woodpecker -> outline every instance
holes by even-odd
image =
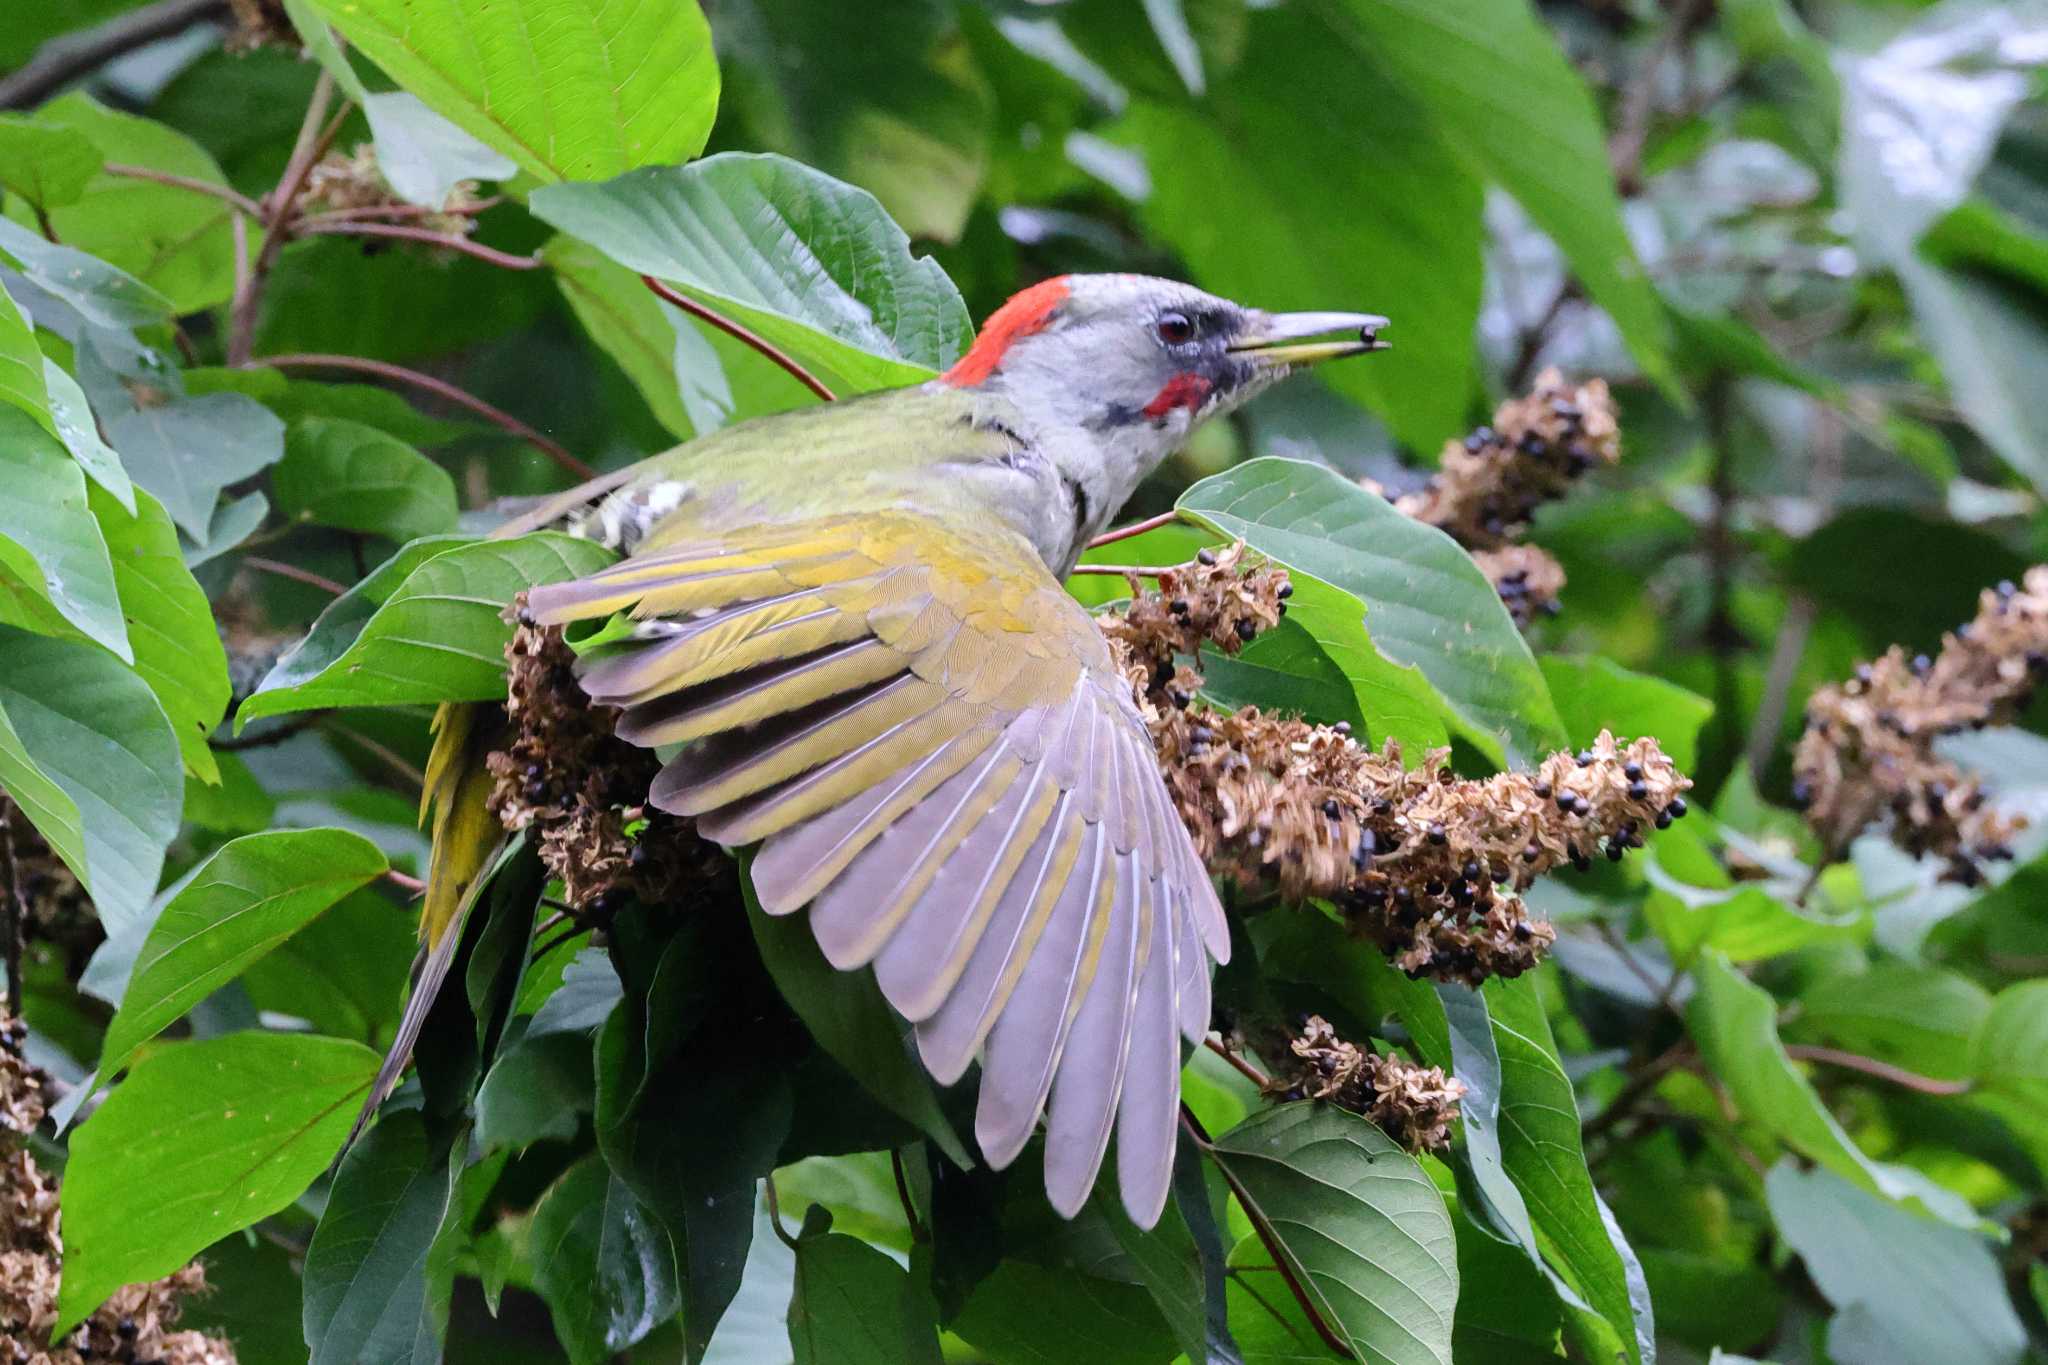
[[[991,316],[964,358],[927,383],[740,423],[559,496],[505,530],[554,528],[602,542],[621,558],[586,578],[532,588],[526,610],[542,626],[629,615],[631,642],[583,665],[578,682],[593,702],[619,707],[618,736],[642,747],[681,746],[655,779],[648,800],[727,848],[758,845],[751,872],[761,907],[774,916],[805,912],[821,952],[839,970],[871,969],[934,1079],[950,1086],[980,1059],[975,1139],[991,1167],[1008,1166],[1045,1120],[1045,1190],[1058,1213],[1071,1218],[1089,1197],[1114,1132],[1121,1199],[1136,1225],[1156,1224],[1168,1193],[1178,1116],[1181,1037],[1198,1044],[1208,1029],[1210,960],[1227,961],[1230,937],[1216,893],[1170,801],[1132,695],[1088,613],[1062,589],[1062,578],[1144,478],[1196,429],[1306,364],[1380,349],[1385,318],[1356,312],[1262,312],[1169,280],[1131,275],[1064,275],[1023,290]],[[428,957],[409,1015],[445,970],[458,906],[486,863],[484,790],[466,708],[443,708],[428,777],[435,847],[422,923]]]

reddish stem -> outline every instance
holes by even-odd
[[[291,564],[261,556],[249,555],[242,558],[242,563],[251,568],[319,588],[335,596],[344,595],[348,590],[347,586],[317,573]]]
[[[295,232],[302,235],[331,235],[399,239],[423,243],[467,255],[502,268],[521,271],[541,268],[545,263],[536,256],[520,256],[509,254],[453,234],[446,234],[419,227],[387,223],[325,220],[317,219],[303,220],[296,225]]]
[[[412,895],[422,894],[425,889],[425,882],[392,868],[387,868],[384,874],[385,879]]]
[[[761,354],[784,370],[824,401],[834,401],[837,397],[832,391],[791,356],[747,328],[674,289],[651,275],[641,275],[642,283],[658,297],[730,335]]]
[[[1094,548],[1124,540],[1178,521],[1180,516],[1176,510],[1159,514],[1122,527],[1107,530],[1090,541],[1087,548]]]
[[[262,207],[254,200],[225,185],[136,165],[108,162],[101,167],[106,173],[122,177],[150,181],[207,195],[224,201],[260,220],[264,217]]]
[[[1164,575],[1180,572],[1185,566],[1181,565],[1161,566],[1141,566],[1094,564],[1080,564],[1068,571],[1074,575],[1102,575],[1125,576],[1156,579]]]
[[[1269,1078],[1248,1062],[1222,1044],[1220,1040],[1214,1037],[1204,1037],[1204,1044],[1208,1049],[1225,1059],[1235,1069],[1263,1091],[1267,1089],[1271,1083]]]
[[[329,368],[358,371],[417,387],[470,410],[536,447],[579,480],[591,478],[595,471],[556,442],[511,415],[448,382],[422,372],[386,362],[335,354],[293,354],[253,358],[248,364],[285,368]]]
[[[1787,1055],[1796,1059],[1818,1062],[1858,1071],[1925,1094],[1940,1096],[1952,1096],[1967,1093],[1973,1088],[1972,1082],[1965,1080],[1950,1081],[1927,1077],[1870,1057],[1823,1046],[1796,1044],[1788,1044],[1785,1048]]]

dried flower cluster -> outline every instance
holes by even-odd
[[[43,1118],[45,1077],[21,1056],[24,1029],[18,1020],[0,1014],[0,1365],[75,1365],[110,1361],[122,1365],[235,1365],[236,1356],[230,1344],[194,1331],[175,1331],[183,1300],[207,1289],[204,1273],[196,1261],[158,1282],[124,1287],[61,1343],[52,1346],[47,1335],[56,1322],[61,1263],[58,1181],[36,1164],[20,1139]]]
[[[1341,1039],[1326,1019],[1312,1015],[1304,1022],[1300,1034],[1288,1040],[1287,1065],[1265,1088],[1269,1097],[1281,1100],[1321,1099],[1368,1118],[1394,1141],[1414,1153],[1441,1152],[1449,1146],[1451,1125],[1459,1118],[1459,1102],[1467,1087],[1435,1066],[1422,1066],[1398,1057],[1378,1055]]]
[[[245,53],[267,46],[299,48],[300,41],[281,0],[228,0],[234,25],[225,42],[228,52]]]
[[[1207,867],[1252,891],[1331,899],[1410,975],[1471,982],[1518,974],[1534,965],[1555,936],[1548,924],[1531,920],[1519,895],[1535,878],[1564,864],[1585,868],[1600,852],[1616,858],[1686,810],[1683,794],[1691,786],[1650,737],[1623,746],[1606,733],[1579,755],[1553,754],[1532,774],[1508,773],[1477,781],[1452,777],[1440,750],[1410,771],[1392,740],[1377,752],[1358,744],[1345,725],[1317,726],[1247,707],[1230,714],[1188,709],[1202,679],[1176,660],[1209,641],[1233,651],[1284,612],[1285,584],[1272,567],[1245,568],[1241,548],[1217,553],[1160,578],[1160,591],[1137,596],[1126,614],[1101,619],[1145,716],[1169,789]]]
[[[1398,510],[1444,530],[1468,550],[1499,590],[1517,624],[1525,627],[1538,613],[1554,614],[1565,579],[1562,567],[1543,549],[1516,544],[1539,506],[1564,495],[1578,478],[1595,467],[1617,463],[1620,451],[1616,410],[1604,381],[1597,379],[1573,388],[1554,367],[1540,373],[1530,394],[1501,404],[1491,424],[1445,446],[1438,471],[1423,489],[1398,499]]]
[[[621,741],[613,734],[618,709],[592,704],[575,681],[574,656],[558,628],[519,625],[507,647],[509,681],[507,711],[511,729],[503,747],[487,755],[494,782],[489,808],[508,829],[536,829],[543,863],[564,885],[567,905],[600,919],[626,894],[650,904],[673,902],[684,888],[731,876],[731,863],[716,847],[698,838],[693,822],[643,805],[649,786],[661,765],[651,751]]]
[[[1988,807],[1979,778],[1933,752],[1940,737],[2015,719],[2048,673],[2048,566],[2035,566],[2020,584],[2004,583],[1982,593],[1977,618],[1946,635],[1939,654],[1908,657],[1899,646],[1859,668],[1849,680],[1820,689],[1807,704],[1806,729],[1794,753],[1794,796],[1831,857],[1838,857],[1865,827],[1889,815],[1893,842],[1910,854],[1944,859],[1946,878],[1971,886],[1982,880],[1982,862],[2011,857],[2010,840],[2022,823]]]

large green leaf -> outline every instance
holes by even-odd
[[[89,885],[86,846],[80,811],[67,792],[38,768],[7,715],[4,706],[0,706],[0,787],[27,816],[30,823],[82,884]]]
[[[2027,1335],[2008,1298],[1996,1258],[1979,1235],[1917,1217],[1822,1169],[1803,1171],[1783,1161],[1769,1172],[1764,1185],[1771,1213],[1781,1235],[1803,1261],[1816,1286],[1838,1309],[1826,1335],[1829,1359],[1863,1365],[1923,1365],[1934,1360],[2013,1365],[2027,1353]]]
[[[1494,760],[1527,765],[1565,744],[1563,729],[1540,670],[1489,581],[1450,537],[1397,512],[1386,502],[1320,465],[1263,457],[1202,481],[1184,492],[1177,505],[1182,512],[1288,565],[1314,575],[1365,602],[1372,644],[1383,659],[1419,670],[1443,700],[1446,719]]]
[[[927,1134],[944,1153],[964,1169],[975,1165],[939,1105],[932,1083],[912,1054],[907,1028],[890,1009],[869,974],[837,972],[822,955],[803,916],[770,916],[761,910],[750,883],[745,887],[748,913],[764,963],[779,990],[822,1047],[882,1103]]]
[[[174,186],[102,171],[90,178],[77,200],[49,211],[58,238],[67,245],[129,273],[168,299],[179,314],[196,312],[229,300],[233,287],[232,206],[215,197]],[[109,109],[82,92],[73,92],[48,103],[34,116],[39,125],[76,132],[91,143],[106,162],[127,164],[223,186],[227,183],[214,159],[192,140],[162,124]],[[261,237],[252,224],[250,250],[254,250]]]
[[[1369,1122],[1335,1106],[1301,1101],[1261,1110],[1215,1141],[1213,1150],[1248,1216],[1271,1235],[1292,1277],[1315,1301],[1319,1314],[1359,1359],[1395,1365],[1449,1365],[1452,1319],[1459,1290],[1454,1233],[1442,1197],[1417,1162]]]
[[[97,256],[46,239],[10,219],[0,218],[0,265],[12,265],[31,283],[73,309],[88,324],[118,330],[163,321],[173,312],[172,302],[143,281]]]
[[[502,618],[503,607],[522,589],[591,572],[609,561],[612,553],[595,543],[552,533],[540,533],[512,540],[476,542],[444,550],[414,564],[388,596],[363,615],[371,596],[337,599],[295,654],[286,656],[236,714],[237,727],[262,716],[329,707],[491,699],[503,695],[504,649],[512,629]],[[351,634],[342,618],[345,602],[347,623],[360,622]],[[409,556],[402,550],[392,563],[402,566]],[[337,616],[330,633],[322,634],[330,616]]]
[[[382,853],[369,840],[340,828],[253,834],[228,842],[202,864],[158,915],[141,946],[116,1015],[109,1024],[99,1066],[102,1075],[113,1076],[131,1059],[136,1049],[341,898],[381,874],[388,866]]]
[[[1525,977],[1487,981],[1484,993],[1500,1067],[1499,1132],[1503,1165],[1523,1198],[1547,1262],[1563,1281],[1606,1327],[1611,1346],[1633,1363],[1654,1360],[1654,1334],[1646,1312],[1640,1315],[1631,1288],[1632,1257],[1605,1216],[1585,1160],[1575,1091],[1562,1063],[1534,982]],[[1590,1329],[1582,1314],[1578,1326]]]
[[[1340,0],[1342,29],[1372,69],[1374,96],[1430,127],[1480,175],[1505,187],[1565,254],[1594,299],[1611,315],[1646,373],[1668,383],[1668,331],[1661,304],[1624,231],[1603,132],[1592,98],[1528,0],[1471,0],[1451,6],[1430,0]]]
[[[53,436],[59,435],[51,412],[50,397],[45,376],[46,361],[35,339],[33,324],[19,304],[4,288],[0,288],[0,400],[26,414]]]
[[[433,1144],[418,1113],[407,1111],[385,1115],[345,1154],[305,1257],[303,1323],[309,1365],[426,1365],[439,1360],[439,1341],[427,1310],[427,1259],[450,1202],[451,1186],[447,1148]]]
[[[1711,949],[1702,953],[1693,973],[1697,987],[1687,1010],[1687,1024],[1709,1070],[1723,1084],[1742,1115],[1768,1129],[1786,1144],[1860,1188],[1898,1202],[1916,1199],[1935,1215],[1966,1224],[1975,1221],[1964,1201],[1926,1182],[1908,1178],[1900,1169],[1878,1164],[1859,1149],[1785,1052],[1776,1027],[1777,1003],[1767,991],[1744,978],[1722,954]]]
[[[206,544],[222,490],[275,464],[284,454],[285,425],[260,404],[240,394],[216,393],[171,401],[108,417],[106,431],[134,482],[157,496],[178,526],[199,543]]]
[[[91,479],[114,496],[128,513],[138,510],[133,485],[115,452],[104,442],[87,399],[77,380],[47,356],[43,361],[43,375],[54,431]]]
[[[952,5],[935,0],[901,0],[881,6],[819,4],[812,0],[746,0],[718,6],[718,37],[726,77],[725,105],[753,135],[743,145],[782,152],[872,192],[914,238],[957,240],[973,206],[988,159],[992,106],[988,87],[960,39]]]
[[[103,650],[81,642],[46,638],[0,625],[0,706],[29,760],[62,791],[77,812],[83,867],[73,863],[110,935],[140,922],[156,889],[166,847],[177,831],[183,786],[177,742],[165,713],[145,682]],[[43,828],[33,805],[30,816]]]
[[[0,619],[58,633],[69,627],[104,646],[126,662],[134,660],[106,540],[89,507],[84,472],[57,440],[23,410],[0,407],[0,484],[7,490],[0,498]]]
[[[664,3],[591,5],[582,0],[312,0],[312,6],[351,42],[426,105],[543,181],[601,179],[638,166],[688,160],[702,149],[716,110],[719,84],[708,25],[694,0],[668,0]]]
[[[212,1243],[289,1205],[324,1171],[342,1144],[356,1110],[378,1067],[378,1055],[360,1044],[316,1036],[245,1032],[164,1049],[138,1066],[72,1136],[61,1197],[65,1252],[56,1337],[60,1338],[120,1286],[168,1275]]]
[[[1798,1037],[1828,1042],[1935,1077],[1958,1078],[1971,1073],[1971,1041],[1992,1009],[1992,998],[1975,982],[1952,970],[1881,961],[1860,972],[1845,971],[1822,979],[1801,994],[1792,1027]],[[2016,1048],[2005,1064],[2022,1063],[2028,1053]]]
[[[220,722],[232,692],[226,653],[207,598],[185,564],[176,530],[162,506],[146,492],[130,494],[137,504],[132,516],[103,486],[89,489],[89,501],[110,551],[120,606],[127,621],[136,672],[148,684],[171,721],[188,771],[208,782],[218,781],[218,768],[206,740]]]
[[[75,130],[42,123],[21,114],[0,114],[0,188],[24,198],[32,207],[42,211],[76,202],[105,160],[90,139]]]
[[[2031,1107],[2038,1122],[2048,1122],[2048,980],[2037,979],[2010,985],[1995,997],[1976,1034],[1970,1053],[1970,1067],[1981,1083],[1993,1091],[2011,1095]]]
[[[295,520],[384,536],[400,542],[454,530],[458,512],[454,482],[446,471],[400,440],[372,427],[344,419],[311,417],[291,425],[282,458],[270,477],[279,512]]]
[[[1429,452],[1466,427],[1475,384],[1473,334],[1480,304],[1481,185],[1432,125],[1386,88],[1383,77],[1322,14],[1295,4],[1253,14],[1244,60],[1198,105],[1137,103],[1109,130],[1110,137],[1144,151],[1152,189],[1134,211],[1152,235],[1186,261],[1198,283],[1245,303],[1274,309],[1359,309],[1389,315],[1392,352],[1328,369],[1329,384],[1373,407],[1408,445]]]
[[[884,1252],[855,1237],[831,1231],[831,1213],[812,1204],[797,1242],[795,1278],[788,1311],[788,1331],[795,1365],[941,1365],[936,1308],[929,1289]]]
[[[594,1152],[568,1169],[545,1194],[533,1213],[532,1256],[536,1289],[547,1300],[559,1339],[575,1365],[592,1365],[632,1346],[679,1309],[682,1300],[675,1278],[676,1252],[660,1222]]]
[[[548,186],[533,193],[530,207],[541,220],[587,242],[635,273],[653,275],[741,322],[803,363],[839,395],[922,382],[964,352],[973,333],[959,293],[935,261],[913,257],[908,239],[871,195],[781,156],[724,153],[685,167],[647,168],[604,183]]]

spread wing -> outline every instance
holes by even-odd
[[[888,512],[710,534],[694,526],[655,536],[633,557],[580,581],[534,589],[528,608],[544,624],[629,612],[643,623],[636,643],[587,667],[581,682],[593,699],[623,707],[619,735],[648,747],[688,742],[660,773],[651,798],[728,847],[761,841],[752,876],[764,908],[783,915],[805,906],[824,955],[842,970],[872,965],[885,997],[910,1022],[927,1068],[944,1084],[983,1058],[976,1136],[991,1165],[1007,1166],[1046,1115],[1046,1184],[1053,1206],[1070,1217],[1088,1197],[1114,1129],[1122,1198],[1136,1223],[1152,1226],[1166,1199],[1178,1114],[1180,1034],[1198,1042],[1209,1024],[1209,957],[1228,958],[1228,932],[1212,886],[1169,800],[1147,734],[1098,630],[1020,537],[997,531],[968,544],[927,517]]]

